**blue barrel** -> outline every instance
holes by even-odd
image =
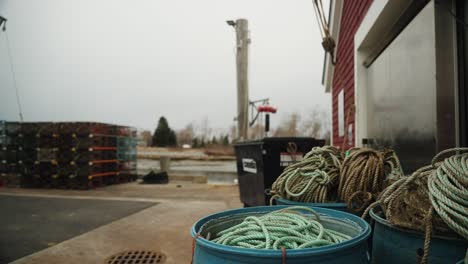
[[[386,264],[399,263],[418,263],[423,254],[424,237],[423,233],[394,226],[384,219],[377,213],[375,208],[371,210],[370,215],[375,221],[373,236],[372,263]],[[461,238],[453,238],[438,236],[432,236],[428,261],[430,264],[443,263],[455,263],[464,259],[468,246],[468,242]]]
[[[277,205],[286,205],[301,206],[318,207],[325,208],[342,211],[345,212],[349,212],[346,203],[306,203],[295,201],[293,201],[281,198],[274,198],[276,202]]]
[[[260,206],[231,210],[218,213],[204,217],[193,225],[191,232],[193,238],[198,234],[202,235],[196,239],[193,263],[198,264],[217,264],[221,263],[252,264],[277,264],[282,263],[282,252],[279,250],[268,250],[239,248],[217,244],[206,239],[209,233],[215,233],[240,223],[249,215],[261,215],[288,207],[289,206]],[[292,249],[286,251],[286,264],[316,263],[329,264],[337,264],[341,263],[354,264],[369,263],[369,257],[367,251],[367,240],[371,232],[369,224],[357,216],[339,211],[316,207],[311,207],[321,215],[321,219],[323,226],[352,236],[350,240],[334,245],[305,249]]]

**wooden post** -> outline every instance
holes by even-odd
[[[235,24],[237,45],[236,46],[237,82],[238,104],[238,113],[237,117],[238,125],[238,138],[244,140],[248,138],[248,116],[249,100],[248,77],[248,49],[250,42],[249,32],[248,27],[248,21],[245,19],[238,19]]]

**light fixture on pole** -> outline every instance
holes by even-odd
[[[232,20],[227,20],[226,23],[230,26],[235,27],[236,26],[236,22]]]
[[[6,29],[6,25],[7,19],[1,16],[0,17],[0,28],[3,24],[3,31],[7,30]]]

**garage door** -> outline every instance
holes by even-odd
[[[395,149],[402,160],[405,171],[409,172],[427,163],[434,156],[436,149],[436,89],[435,28],[434,5],[432,1],[418,14],[367,69],[367,134],[371,144],[375,147],[390,147]]]

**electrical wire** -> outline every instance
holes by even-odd
[[[17,85],[17,81],[15,72],[13,62],[11,51],[10,43],[8,35],[8,32],[4,30],[6,38],[7,50],[11,72],[13,78],[13,82],[15,91],[17,104],[19,112],[20,121],[22,122],[24,121],[23,116],[22,108],[19,94],[19,90]]]

